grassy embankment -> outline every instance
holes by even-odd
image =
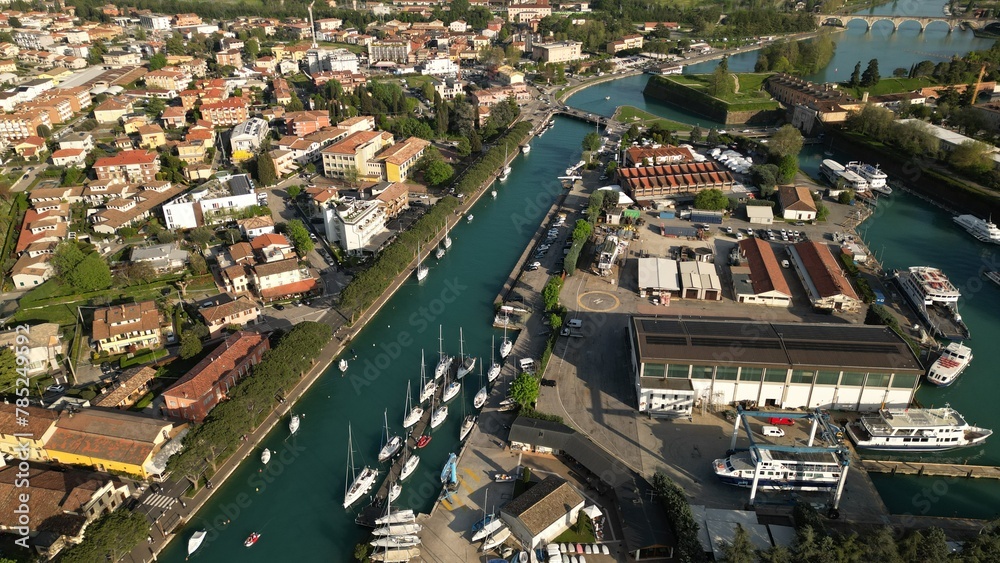
[[[704,116],[721,123],[741,123],[761,112],[779,110],[779,104],[761,87],[770,74],[764,73],[736,74],[739,86],[737,91],[722,98],[708,93],[710,75],[677,75],[652,77],[647,84],[644,93],[654,98]],[[748,119],[729,119],[730,114],[745,114]]]

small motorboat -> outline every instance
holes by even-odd
[[[416,445],[417,449],[426,447],[432,440],[432,436],[427,434],[423,434],[417,440]]]
[[[603,99],[608,100],[612,99],[611,98],[610,96],[607,96]]]
[[[973,358],[972,349],[959,342],[952,342],[947,346],[942,354],[927,371],[927,380],[936,385],[944,387],[952,384],[962,373],[971,362]]]
[[[300,424],[300,417],[297,415],[293,415],[289,422],[289,430],[291,434],[295,434],[299,428]]]
[[[187,552],[188,557],[194,553],[202,544],[208,532],[204,530],[196,531],[188,541]]]
[[[271,457],[271,451],[266,448],[262,451],[261,456],[261,461],[265,466],[270,461]]]
[[[509,482],[513,482],[516,478],[513,474],[496,472],[493,476],[493,481],[500,483]]]
[[[260,538],[260,534],[254,531],[244,542],[245,547],[249,548],[256,544]]]
[[[339,360],[338,365],[339,370],[343,373],[347,372],[348,366],[348,361],[344,358],[343,358]]]
[[[498,194],[497,190],[493,189],[491,192],[491,195],[493,199],[496,199],[498,195]]]
[[[436,251],[434,256],[438,259],[444,258],[445,254],[445,250],[444,248],[439,246]]]
[[[470,222],[472,222],[474,218],[474,216],[473,214],[469,214],[467,217],[467,221]]]

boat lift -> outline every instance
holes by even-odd
[[[741,405],[737,405],[737,413],[728,455],[732,454],[735,450],[741,423],[750,443],[749,449],[757,454],[756,459],[761,460],[760,450],[794,453],[831,453],[836,455],[842,467],[841,475],[834,493],[833,502],[828,516],[836,519],[839,515],[839,507],[847,477],[850,460],[849,450],[842,444],[843,434],[838,428],[829,422],[829,415],[819,409],[809,412],[792,412],[745,410]],[[767,419],[774,418],[803,419],[812,421],[807,446],[784,446],[769,444],[759,444],[755,441],[748,417]],[[758,462],[755,469],[748,506],[753,507],[756,497],[760,473],[760,463]],[[816,446],[817,431],[821,432],[821,438],[831,445],[827,446]]]

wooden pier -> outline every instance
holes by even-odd
[[[1000,467],[996,466],[971,465],[965,464],[928,463],[922,462],[862,460],[862,466],[867,472],[894,475],[906,475],[929,476],[960,478],[973,478],[1000,479]]]

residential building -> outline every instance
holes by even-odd
[[[409,208],[409,186],[401,182],[382,182],[372,189],[374,198],[383,208],[387,221],[395,218],[403,211]]]
[[[368,45],[368,52],[369,64],[385,61],[400,63],[405,63],[409,62],[412,45],[408,39],[385,39],[380,41],[374,41]]]
[[[279,178],[291,173],[295,170],[296,162],[295,155],[293,151],[281,149],[274,149],[268,152],[275,166],[276,173]]]
[[[267,301],[298,295],[308,294],[317,288],[317,279],[312,277],[307,269],[299,266],[297,257],[281,260],[252,266],[252,276],[254,288],[261,299]]]
[[[11,270],[12,282],[16,288],[30,288],[39,285],[43,283],[54,275],[54,268],[51,264],[49,255],[41,255],[33,256],[27,253],[23,253],[17,260]]]
[[[629,351],[640,412],[655,416],[669,416],[678,411],[690,411],[697,400],[717,409],[744,400],[766,407],[789,408],[822,408],[852,411],[907,406],[911,404],[923,370],[919,360],[901,337],[886,326],[789,322],[775,323],[747,320],[736,323],[727,320],[633,316],[629,322]],[[748,339],[753,340],[753,354],[719,354],[719,350],[745,350]]]
[[[346,49],[339,48],[333,49],[322,47],[308,49],[306,53],[306,65],[310,74],[318,72],[346,72],[354,74],[359,72],[359,60],[357,55]]]
[[[607,52],[612,55],[624,50],[641,49],[643,46],[643,36],[639,34],[625,35],[622,39],[612,41],[607,44]]]
[[[442,79],[432,78],[432,83],[434,86],[435,92],[444,100],[453,100],[459,95],[464,94],[465,83],[460,80],[450,78]]]
[[[827,245],[821,242],[809,241],[797,243],[789,248],[789,252],[792,264],[802,283],[813,307],[818,310],[833,311],[855,311],[860,309],[863,304],[846,277],[840,264]]]
[[[260,198],[248,176],[241,174],[231,178],[226,186],[218,182],[209,182],[163,205],[164,225],[168,230],[189,229],[224,221],[245,209],[260,204]]]
[[[96,106],[93,111],[94,117],[97,122],[102,124],[117,123],[121,117],[133,111],[133,106],[131,101],[124,99],[109,98]]]
[[[108,408],[127,409],[131,407],[150,392],[150,382],[155,378],[157,371],[154,366],[136,366],[124,370],[114,383],[95,398],[92,404],[96,407]]]
[[[267,234],[274,233],[275,226],[273,218],[269,215],[266,215],[236,220],[241,231],[251,240],[259,236]]]
[[[187,88],[188,84],[192,81],[193,77],[188,73],[180,70],[172,70],[164,68],[145,74],[144,79],[148,88],[157,88],[170,91],[179,92]]]
[[[159,125],[153,124],[138,127],[137,132],[140,137],[139,148],[150,149],[156,149],[166,144],[166,138],[163,130]]]
[[[585,499],[569,482],[555,475],[550,475],[509,502],[501,508],[500,515],[520,544],[531,549],[550,542],[576,524],[579,513],[584,507]]]
[[[98,180],[111,180],[130,183],[154,182],[156,174],[160,171],[160,164],[156,153],[145,150],[125,150],[113,156],[100,158],[95,163],[93,167]]]
[[[80,149],[86,152],[93,150],[94,146],[94,139],[91,133],[83,131],[75,132],[75,131],[62,135],[58,142],[60,149]]]
[[[177,157],[187,165],[199,164],[203,162],[207,154],[207,148],[205,142],[198,140],[185,141],[177,142],[174,146],[177,152]],[[234,157],[234,160],[241,160]],[[185,172],[188,170],[185,167]]]
[[[238,263],[234,265],[226,267],[221,269],[220,274],[225,290],[230,293],[237,294],[247,293],[251,291],[251,280],[248,263]],[[249,247],[247,243],[239,243],[244,244]],[[252,251],[250,254],[252,262]]]
[[[53,410],[30,405],[18,407],[14,402],[0,403],[0,452],[5,458],[20,459],[22,450],[24,451],[28,461],[48,461],[48,456],[44,446],[55,430],[55,422],[59,417],[59,413]],[[27,418],[27,425],[21,424],[17,418]],[[27,416],[23,414],[26,410]]]
[[[84,168],[87,154],[83,149],[60,149],[51,154],[52,163],[56,166],[73,167],[79,167]]]
[[[303,137],[331,126],[330,116],[328,112],[324,110],[307,110],[303,111],[286,113],[284,118],[286,127],[286,134],[299,137]]]
[[[248,325],[256,325],[260,320],[261,310],[257,303],[245,296],[235,297],[229,294],[221,294],[202,301],[199,309],[199,313],[204,321],[210,333],[210,338],[217,338],[230,326],[237,326],[242,329]]]
[[[719,189],[725,191],[731,191],[734,180],[730,172],[722,169],[713,161],[639,167],[622,167],[618,168],[619,182],[634,201],[649,201],[695,194],[706,189]]]
[[[792,293],[772,247],[768,242],[756,237],[751,237],[738,242],[739,251],[748,266],[734,266],[731,271],[736,301],[742,303],[762,304],[769,306],[790,307],[792,303]]]
[[[509,21],[516,23],[523,23],[540,20],[552,14],[552,9],[547,0],[537,0],[533,2],[511,2],[507,7],[507,17]]]
[[[356,200],[345,198],[338,203],[332,201],[323,209],[324,223],[327,240],[331,243],[337,243],[348,255],[375,254],[389,239],[392,234],[385,230],[386,217],[384,207],[373,201]]]
[[[171,29],[171,17],[166,15],[158,15],[149,13],[139,14],[139,25],[145,29],[154,31],[167,30]]]
[[[582,42],[568,40],[564,41],[542,44],[537,43],[532,45],[532,58],[537,61],[545,63],[551,63],[568,62],[582,59]]]
[[[230,138],[231,148],[233,153],[240,151],[248,153],[256,153],[268,135],[270,130],[268,123],[262,119],[254,117],[234,127],[231,133]]]
[[[508,65],[503,65],[496,69],[495,75],[498,81],[503,85],[507,85],[507,86],[524,83],[524,73]]]
[[[441,76],[457,76],[459,72],[459,68],[458,64],[449,58],[445,57],[438,57],[436,58],[429,58],[423,61],[419,67],[420,73],[424,75]]]
[[[234,126],[247,120],[249,118],[247,101],[242,98],[234,98],[225,99],[216,103],[203,104],[200,109],[202,113],[203,118],[209,122],[215,127]]]
[[[289,241],[283,234],[273,233],[267,233],[255,237],[251,240],[250,245],[252,251],[260,263],[267,263],[297,258],[293,245]]]
[[[215,54],[216,61],[218,66],[231,66],[237,69],[243,67],[242,55],[240,49],[230,49],[226,50],[220,51]]]
[[[64,352],[65,344],[60,333],[58,324],[52,323],[42,323],[29,326],[27,330],[18,330],[12,329],[0,333],[0,348],[8,347],[12,350],[18,350],[17,356],[25,358],[26,364],[18,363],[18,367],[27,371],[24,375],[31,377],[60,369],[60,362],[59,358]],[[27,342],[23,341],[23,337],[27,337]],[[22,342],[17,339],[22,336]]]
[[[50,460],[69,465],[91,466],[100,471],[111,471],[125,473],[144,479],[160,478],[165,468],[154,460],[155,456],[174,434],[174,426],[172,422],[129,412],[91,408],[85,408],[71,416],[60,417],[56,422],[56,429],[45,445]]]
[[[424,153],[430,142],[416,137],[411,137],[385,149],[369,161],[368,176],[373,177],[377,171],[380,178],[391,182],[401,182],[406,180],[412,170]]]
[[[119,229],[135,225],[149,217],[153,210],[184,190],[183,186],[173,186],[169,181],[150,181],[138,185],[139,190],[122,198],[111,199],[104,204],[104,208],[89,216],[90,221],[94,224],[93,231],[105,234],[116,234]]]
[[[815,220],[817,215],[817,207],[815,202],[809,189],[802,186],[783,186],[779,188],[779,204],[782,210],[782,217],[787,220],[808,221]]]
[[[11,114],[0,114],[0,139],[7,141],[19,141],[33,136],[37,136],[38,127],[44,125],[50,128],[52,124],[48,114],[41,111],[30,111],[30,112]]]
[[[151,267],[160,272],[174,270],[182,268],[186,265],[188,258],[188,251],[180,249],[175,242],[141,247],[133,247],[131,253],[130,260],[133,262],[144,262],[149,263]]]
[[[157,348],[161,345],[160,313],[154,301],[144,301],[137,303],[118,305],[95,309],[91,337],[96,346],[97,351],[112,354],[119,354],[145,348]]]
[[[638,167],[657,165],[662,165],[677,164],[691,162],[695,160],[694,154],[691,149],[684,147],[678,147],[670,145],[664,145],[656,147],[641,147],[637,146],[629,148],[625,150],[625,166]]]
[[[226,398],[231,389],[242,379],[250,374],[253,366],[259,363],[263,355],[269,348],[269,341],[266,334],[240,331],[231,335],[205,358],[163,393],[164,406],[163,411],[169,416],[197,423],[203,421],[213,407]]]
[[[102,57],[104,64],[112,68],[120,68],[126,66],[139,66],[141,63],[141,58],[140,54],[135,52],[115,50],[104,54]]]
[[[379,151],[392,144],[393,138],[392,133],[373,131],[359,131],[348,136],[342,140],[322,150],[323,174],[328,177],[341,178],[351,175],[363,178],[369,176],[368,169],[368,163]]]

